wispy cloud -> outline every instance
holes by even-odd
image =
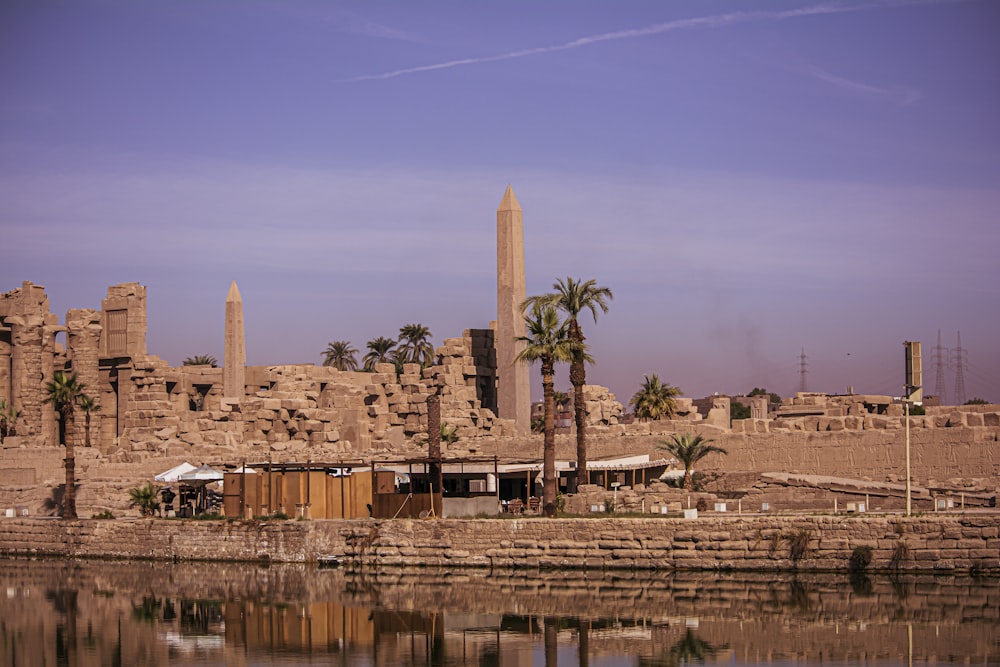
[[[812,65],[803,65],[792,69],[851,93],[894,100],[904,106],[914,103],[922,97],[922,92],[914,88],[899,85],[883,86],[878,86],[848,79],[831,73]]]
[[[572,50],[606,42],[632,39],[678,31],[701,29],[711,29],[744,23],[786,20],[812,16],[816,16],[920,4],[935,4],[954,0],[897,0],[890,2],[878,2],[858,4],[824,3],[782,11],[745,11],[668,21],[637,28],[609,32],[581,37],[565,43],[524,49],[488,56],[471,57],[359,76],[341,80],[342,83],[389,79],[407,75],[501,61]]]

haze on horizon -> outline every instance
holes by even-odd
[[[496,319],[495,210],[509,182],[523,207],[528,294],[548,291],[556,277],[593,278],[616,293],[610,312],[584,327],[596,362],[587,381],[610,387],[625,404],[650,372],[694,397],[763,387],[788,397],[799,387],[799,351],[807,354],[810,391],[899,394],[903,380],[903,340],[923,341],[926,394],[934,390],[932,355],[939,329],[946,349],[956,347],[958,331],[967,356],[965,395],[1000,402],[1000,186],[999,5],[989,0],[741,1],[582,3],[560,0],[544,3],[245,1],[137,3],[120,0],[6,0],[0,11],[0,292],[30,281],[43,285],[60,319],[68,308],[98,308],[109,284],[136,281],[148,287],[148,350],[174,364],[199,353],[222,357],[225,295],[234,278],[244,299],[248,364],[319,363],[328,341],[347,339],[358,348],[413,321],[430,327],[436,344]],[[956,370],[947,369],[945,400],[951,402]],[[559,367],[555,387],[568,389],[568,369]],[[533,392],[541,394],[537,368],[531,369]]]

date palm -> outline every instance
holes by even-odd
[[[712,453],[728,454],[726,450],[718,446],[711,445],[712,440],[705,439],[699,435],[685,434],[681,435],[673,434],[670,440],[663,440],[657,445],[658,449],[665,450],[684,465],[683,487],[688,489],[692,488],[693,477],[692,472],[695,463]]]
[[[570,364],[570,380],[574,390],[574,415],[576,428],[577,450],[577,482],[588,483],[586,435],[586,408],[582,390],[586,382],[586,363],[592,363],[592,358],[586,353],[585,338],[578,320],[580,315],[586,311],[590,311],[596,325],[598,312],[607,313],[609,308],[608,304],[613,298],[613,293],[608,287],[598,286],[593,279],[584,281],[568,277],[564,280],[559,278],[553,285],[554,292],[545,295],[530,297],[525,301],[526,305],[537,303],[549,303],[567,315],[569,337],[575,344],[574,356]]]
[[[324,357],[323,366],[331,366],[342,371],[355,371],[359,368],[356,356],[358,352],[349,341],[335,341],[328,344],[327,348],[324,352]]]
[[[681,394],[681,390],[666,383],[661,382],[657,374],[652,374],[644,377],[644,382],[639,391],[634,394],[629,403],[637,419],[642,421],[673,417],[676,411],[676,403],[673,399]]]
[[[369,341],[366,345],[368,351],[363,358],[364,370],[369,371],[373,371],[376,364],[383,363],[394,363],[396,359],[394,355],[396,345],[396,341],[390,338],[386,338],[381,336]]]
[[[46,383],[46,394],[45,403],[50,403],[59,414],[59,439],[66,449],[65,462],[65,490],[63,502],[63,519],[77,519],[75,497],[75,460],[72,435],[75,418],[75,409],[85,395],[84,391],[85,387],[78,379],[76,374],[68,375],[62,371],[56,371],[51,382]]]
[[[181,364],[185,366],[207,365],[214,368],[217,367],[217,359],[211,355],[197,355],[195,356],[186,358]]]
[[[96,399],[88,395],[82,395],[78,403],[80,409],[84,412],[85,418],[85,447],[91,447],[91,419],[92,413],[99,412],[101,408]]]
[[[532,306],[529,314],[525,316],[526,335],[517,337],[517,341],[525,344],[514,361],[525,363],[539,362],[542,376],[544,416],[543,457],[543,495],[542,502],[544,514],[550,517],[555,516],[557,483],[555,467],[554,388],[554,369],[556,362],[572,362],[578,344],[570,339],[568,322],[560,322],[556,309],[551,305],[539,303]]]
[[[401,356],[404,363],[419,363],[423,369],[432,365],[434,356],[434,349],[430,341],[432,334],[426,326],[418,323],[404,325],[400,328],[397,349],[401,352]]]

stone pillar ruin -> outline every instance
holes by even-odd
[[[64,329],[58,325],[58,318],[50,313],[49,301],[42,286],[24,280],[21,287],[0,295],[0,397],[4,397],[20,414],[17,424],[17,434],[25,436],[39,436],[48,445],[58,445],[58,431],[54,410],[44,403],[46,382],[51,381],[54,367],[56,334]]]
[[[523,343],[516,343],[515,338],[525,335],[526,329],[523,315],[520,307],[526,297],[522,210],[512,188],[508,185],[497,211],[497,267],[498,313],[496,327],[497,406],[500,418],[513,420],[519,435],[528,435],[530,431],[530,394],[529,369],[527,365],[515,362],[517,354],[523,347]]]
[[[110,442],[123,433],[125,427],[124,418],[131,389],[132,361],[146,356],[146,334],[147,320],[145,287],[137,283],[124,283],[108,287],[106,299],[102,300],[100,358],[99,365],[102,384],[108,394],[106,402],[102,396],[102,437]]]
[[[223,398],[238,401],[244,399],[246,380],[246,360],[245,337],[243,309],[242,299],[235,280],[233,280],[229,289],[226,300],[224,360],[223,383]]]
[[[84,386],[84,392],[94,400],[99,407],[106,401],[107,391],[103,389],[99,367],[100,347],[102,328],[100,311],[92,309],[71,309],[66,313],[67,350],[70,372],[77,374],[77,378]],[[91,445],[101,442],[100,433],[101,416],[104,412],[102,407],[99,411],[91,414]],[[76,419],[76,430],[79,435],[74,443],[82,446],[86,441],[86,416],[81,410]]]

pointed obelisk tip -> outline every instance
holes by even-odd
[[[520,211],[522,210],[510,184],[508,184],[502,199],[498,208],[498,211],[510,211],[515,210]]]
[[[226,300],[228,302],[234,302],[241,301],[241,296],[239,291],[235,280],[233,280],[229,289]]]

